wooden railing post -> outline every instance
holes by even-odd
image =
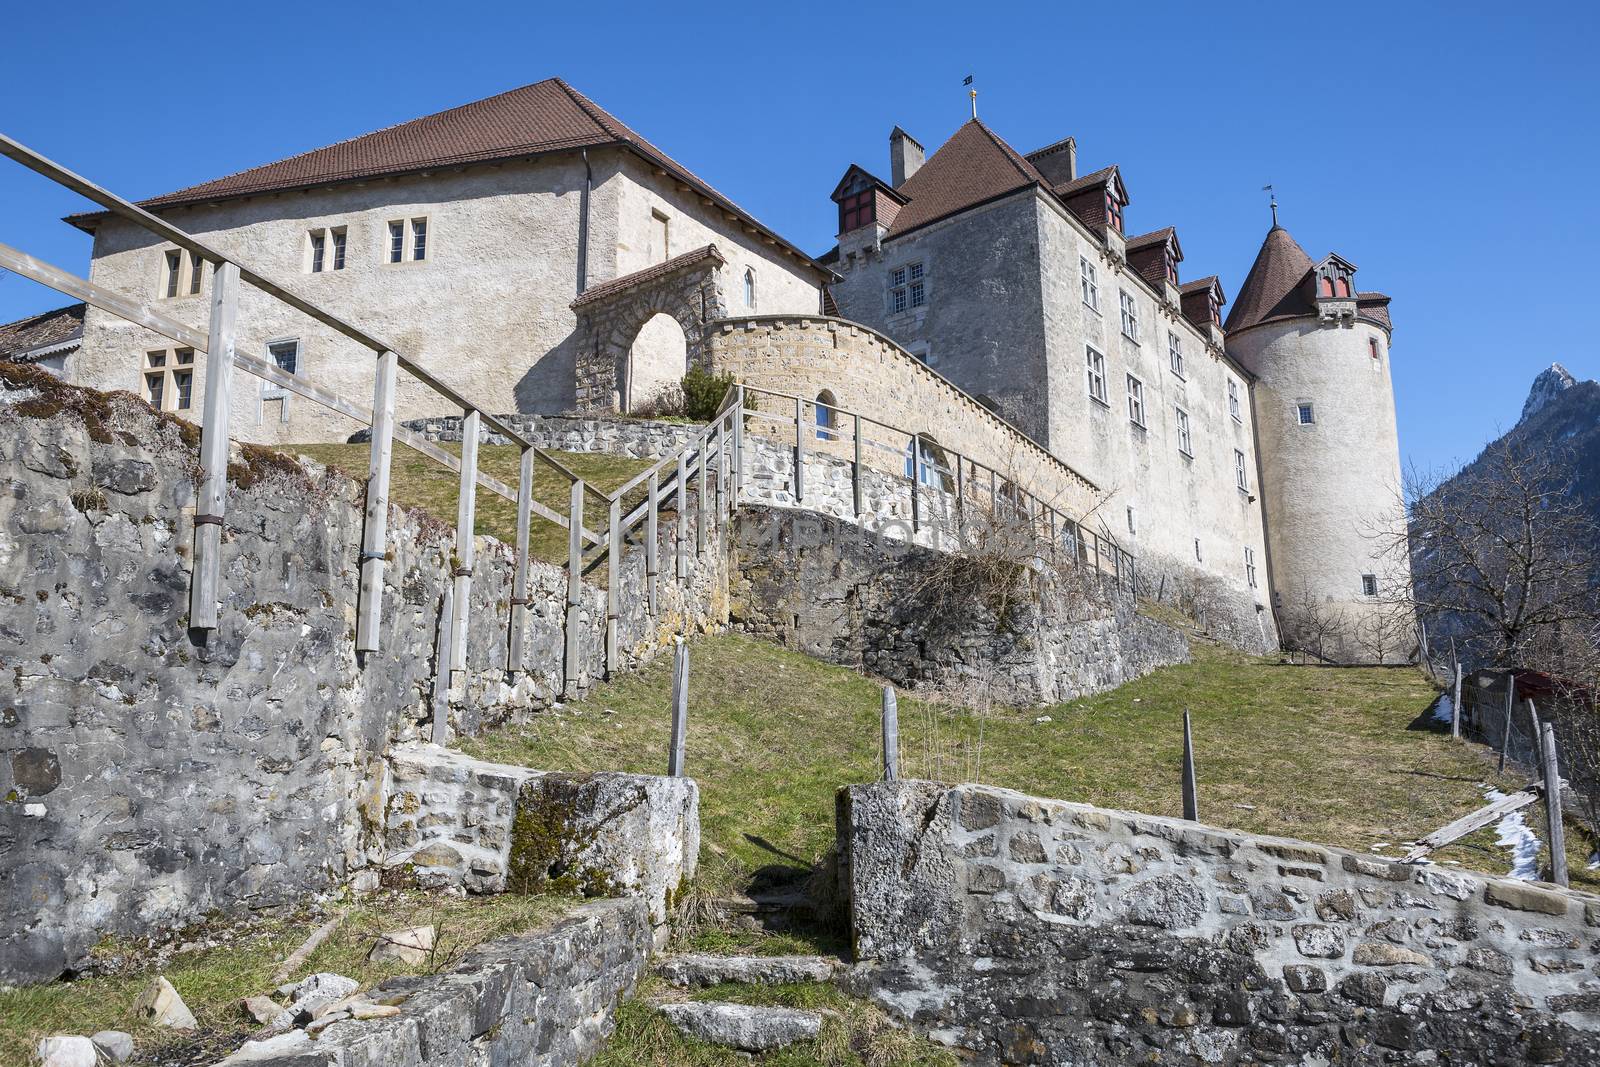
[[[648,614],[653,618],[659,614],[658,593],[658,572],[659,474],[653,470],[647,478],[647,502],[645,536],[647,603]]]
[[[898,722],[896,693],[892,687],[885,685],[882,689],[882,742],[883,780],[894,781],[899,778],[898,755]]]
[[[737,509],[743,488],[745,452],[744,432],[745,389],[742,384],[737,387],[736,404],[733,415],[732,490],[731,508]]]
[[[861,415],[855,414],[853,418],[853,440],[854,454],[851,468],[853,511],[854,515],[859,518],[863,510],[862,456]]]
[[[231,385],[235,351],[240,274],[238,265],[225,261],[217,266],[214,275],[205,371],[206,378],[201,433],[200,458],[202,477],[194,518],[194,554],[189,617],[189,627],[206,630],[217,628],[221,595],[220,576],[220,552],[226,503]]]
[[[608,516],[608,549],[605,666],[607,678],[614,676],[618,668],[618,627],[620,611],[620,577],[623,542],[622,519],[622,503],[619,497],[610,501]]]
[[[563,691],[564,699],[576,698],[581,687],[581,657],[580,625],[581,617],[583,528],[585,483],[579,478],[570,484],[568,523],[568,550]]]
[[[1515,697],[1515,675],[1508,669],[1506,677],[1506,687],[1504,707],[1504,719],[1503,732],[1498,761],[1498,772],[1503,774],[1510,742],[1510,737],[1513,724],[1513,712]]]
[[[1458,658],[1454,666],[1454,681],[1452,707],[1452,737],[1458,740],[1461,736],[1461,704],[1463,684],[1463,668]]]
[[[436,744],[445,744],[448,740],[448,713],[451,672],[451,652],[454,629],[454,592],[450,583],[446,583],[442,597],[435,656],[431,740]]]
[[[684,776],[686,742],[689,659],[687,645],[683,637],[675,637],[674,660],[671,701],[671,726],[668,773],[672,777]]]
[[[728,502],[727,495],[728,481],[726,467],[727,457],[725,419],[719,419],[716,428],[716,442],[717,518],[719,529],[725,522],[728,515]]]
[[[710,440],[709,426],[702,434],[698,446],[698,481],[696,497],[695,549],[697,557],[704,553],[706,545],[706,531],[709,510],[708,491],[708,451]]]
[[[675,546],[676,557],[675,568],[677,577],[680,582],[687,578],[688,506],[688,450],[686,446],[678,455],[676,475],[677,514]]]
[[[510,628],[507,669],[515,674],[524,670],[524,645],[528,596],[528,581],[532,503],[534,494],[534,462],[537,454],[531,446],[521,449],[517,507],[516,544],[516,559],[510,610]]]
[[[452,572],[455,580],[455,635],[452,645],[451,668],[463,672],[467,666],[467,644],[472,578],[475,559],[475,503],[478,462],[478,440],[481,423],[479,411],[473,409],[465,412],[462,423],[462,448],[456,536],[455,564]]]
[[[1561,792],[1556,735],[1552,724],[1546,723],[1538,740],[1543,752],[1543,769],[1544,795],[1547,817],[1547,840],[1551,856],[1552,881],[1559,886],[1568,886],[1569,882],[1567,859],[1565,850]]]
[[[804,425],[803,412],[804,402],[797,397],[795,401],[795,428],[796,440],[794,460],[793,494],[797,505],[803,498],[804,475],[803,471],[805,451],[803,423]]]
[[[386,550],[386,531],[393,438],[396,381],[398,370],[398,356],[391,351],[377,357],[374,384],[373,417],[360,565],[360,585],[356,648],[360,653],[379,650]]]
[[[1182,777],[1182,802],[1184,819],[1190,821],[1198,821],[1197,786],[1192,740],[1190,714],[1186,708],[1183,713],[1183,754]]]

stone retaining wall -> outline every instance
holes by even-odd
[[[906,782],[850,787],[839,794],[841,858],[862,988],[881,1004],[948,1045],[974,1050],[980,1062],[1053,1064],[1600,1063],[1600,897],[1435,866],[1418,867],[1287,839],[1261,837],[1184,822],[1037,798],[988,787]]]
[[[572,1067],[598,1053],[613,1030],[615,1008],[641,977],[651,948],[651,928],[643,901],[621,900],[584,904],[550,930],[492,942],[474,950],[448,974],[388,979],[377,987],[383,994],[404,995],[398,1015],[367,1021],[337,1021],[295,1050],[256,1064],[285,1067],[485,1067],[506,1063],[535,1067]]]
[[[1060,702],[1112,688],[1166,664],[1188,661],[1188,642],[1178,630],[1137,613],[1131,594],[1085,568],[1039,569],[1030,580],[1038,598],[1024,596],[1006,610],[978,595],[945,604],[928,576],[942,558],[936,553],[838,519],[810,512],[745,505],[736,531],[737,572],[730,586],[732,623],[740,628],[827,661],[865,670],[905,687],[956,690],[969,697],[1013,705]]]
[[[392,744],[418,740],[429,717],[438,611],[451,571],[452,529],[423,514],[391,509],[381,651],[358,658],[353,647],[363,486],[336,472],[256,448],[234,453],[222,558],[222,626],[207,638],[185,629],[198,443],[192,426],[155,413],[131,395],[77,390],[42,373],[7,369],[0,383],[0,729],[0,981],[46,980],[75,967],[102,934],[134,935],[178,928],[213,911],[280,904],[384,859],[384,756]],[[464,677],[449,722],[462,735],[541,707],[561,691],[565,585],[564,569],[533,563],[524,671],[508,674],[506,656],[512,552],[482,537],[473,582]],[[663,574],[659,615],[644,611],[644,553],[631,546],[622,563],[621,662],[625,669],[667,647],[674,632],[720,626],[726,621],[726,561],[718,528],[682,583]],[[602,673],[605,594],[586,585],[581,613],[579,689]]]

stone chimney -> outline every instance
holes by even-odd
[[[897,126],[892,130],[890,137],[891,185],[897,189],[921,167],[925,159],[925,153],[923,147],[901,128]]]
[[[1076,150],[1075,138],[1069,137],[1061,141],[1031,153],[1026,157],[1053,185],[1060,186],[1072,181],[1077,177]]]

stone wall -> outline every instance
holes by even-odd
[[[0,981],[49,978],[75,967],[99,936],[177,928],[213,910],[272,905],[333,884],[386,856],[383,838],[385,755],[393,744],[417,740],[429,716],[439,604],[450,577],[453,532],[425,514],[391,509],[381,651],[357,658],[353,645],[363,488],[341,474],[258,449],[238,452],[232,465],[222,564],[222,625],[207,638],[185,629],[197,452],[193,429],[126,396],[73,389],[42,373],[11,369],[0,378],[0,669],[0,889]],[[454,732],[466,734],[544,705],[561,691],[565,584],[564,570],[534,561],[523,671],[507,672],[506,652],[512,553],[483,537],[475,570],[464,675],[449,717]],[[621,662],[626,669],[669,644],[672,632],[721,625],[727,616],[722,538],[714,529],[682,584],[663,574],[659,615],[645,613],[643,552],[632,547],[622,562]],[[602,673],[605,594],[586,585],[580,624],[580,689]]]
[[[732,624],[818,658],[867,671],[905,687],[953,690],[1011,705],[1059,702],[1115,687],[1159,666],[1188,660],[1188,643],[1179,631],[1137,613],[1131,594],[1084,568],[1039,569],[1027,579],[1033,593],[1004,608],[981,594],[941,600],[942,581],[930,578],[937,568],[946,575],[951,558],[836,518],[803,511],[745,505],[736,530],[738,569],[730,588]]]
[[[948,1045],[974,1050],[979,1062],[1056,1064],[1585,1063],[1600,1061],[1600,897],[1429,865],[1413,866],[1300,842],[1026,796],[994,788],[908,782],[850,787],[840,793],[841,869],[849,893],[858,982],[876,1001]]]
[[[649,920],[642,900],[617,900],[584,904],[550,930],[491,942],[474,950],[448,974],[391,978],[377,986],[386,1000],[402,997],[399,1015],[374,1020],[337,1022],[278,1056],[223,1061],[303,1067],[487,1067],[492,1064],[517,1064],[532,1067],[573,1067],[599,1052],[615,1026],[614,1015],[621,998],[635,986],[646,965],[651,945]]]

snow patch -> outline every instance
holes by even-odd
[[[1539,838],[1525,822],[1523,810],[1505,815],[1496,825],[1497,843],[1511,852],[1512,866],[1508,873],[1510,877],[1525,880],[1537,880],[1538,870],[1537,859],[1541,846]],[[1506,795],[1497,789],[1489,788],[1484,795],[1486,801],[1493,802],[1505,799]]]
[[[1452,697],[1449,693],[1441,694],[1431,710],[1432,718],[1437,721],[1447,725],[1452,724],[1454,714]]]

